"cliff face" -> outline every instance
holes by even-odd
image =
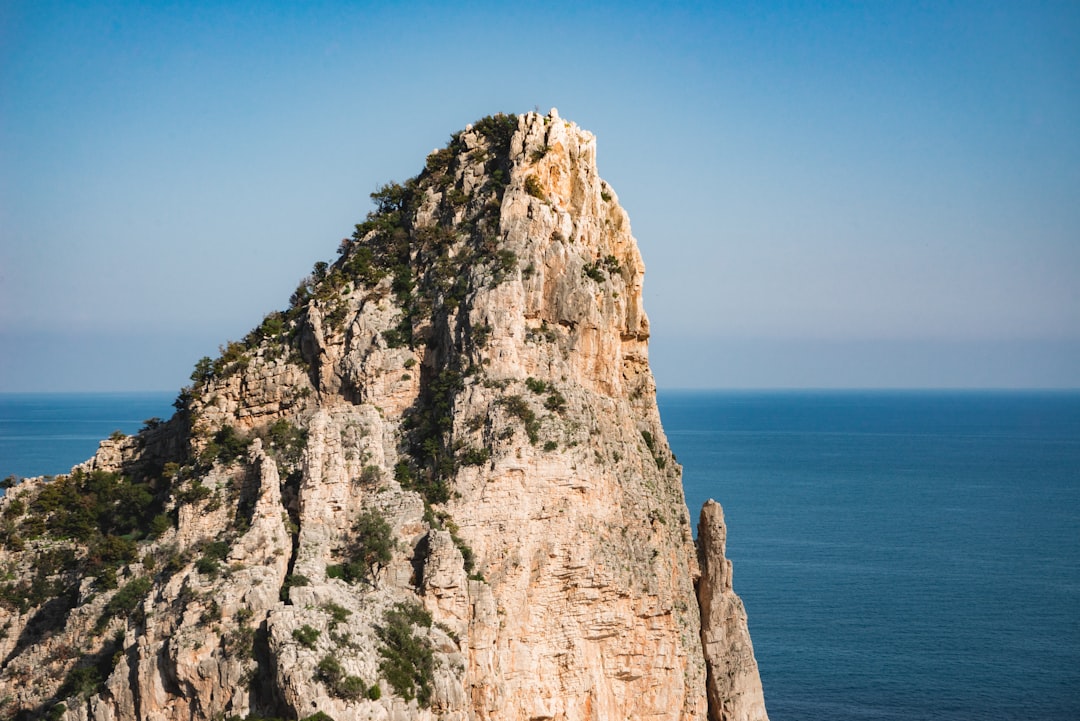
[[[553,113],[486,117],[431,154],[420,177],[373,193],[377,208],[341,246],[336,263],[317,265],[284,312],[271,314],[242,341],[199,363],[171,421],[150,424],[137,436],[106,441],[94,458],[63,479],[27,481],[9,490],[0,513],[7,580],[0,588],[3,714],[62,719],[191,719],[271,717],[502,719],[765,719],[765,711],[741,605],[731,591],[723,545],[703,535],[702,580],[679,475],[661,426],[647,356],[648,322],[641,306],[642,260],[614,191],[596,174],[594,137]]]

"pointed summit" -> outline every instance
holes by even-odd
[[[269,314],[251,333],[198,363],[173,419],[128,438],[111,440],[69,477],[25,481],[0,501],[4,543],[0,558],[15,575],[0,588],[0,623],[7,623],[0,688],[5,714],[86,720],[251,718],[706,719],[707,671],[695,585],[700,572],[678,467],[661,427],[647,352],[649,326],[641,301],[644,266],[617,195],[597,174],[595,137],[552,112],[483,117],[429,155],[419,176],[377,189],[374,209],[341,244],[336,260],[318,264],[292,295],[288,309]]]

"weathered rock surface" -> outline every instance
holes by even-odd
[[[701,635],[708,676],[709,717],[711,721],[760,721],[767,718],[761,683],[748,629],[746,613],[742,601],[732,590],[732,563],[726,557],[726,529],[722,507],[713,500],[708,500],[702,509],[698,529],[698,543],[701,574],[698,584],[698,596],[701,612]]]
[[[318,264],[283,312],[271,314],[246,338],[201,361],[177,401],[178,414],[129,438],[106,441],[97,455],[64,479],[24,481],[0,501],[0,559],[12,580],[0,586],[1,714],[98,721],[302,717],[322,712],[335,719],[765,719],[764,707],[741,604],[731,591],[721,523],[707,506],[699,565],[677,467],[661,427],[647,355],[648,323],[640,301],[644,266],[615,192],[597,175],[595,137],[553,113],[486,117],[432,154],[418,178],[373,193],[377,208],[342,244],[335,264]]]

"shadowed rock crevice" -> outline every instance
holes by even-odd
[[[291,710],[282,697],[281,691],[277,684],[277,661],[269,644],[269,632],[267,623],[264,619],[258,626],[254,636],[252,651],[256,665],[256,671],[246,680],[250,689],[249,706],[251,715],[272,718],[289,718]]]
[[[5,665],[29,646],[46,640],[66,625],[70,612],[78,603],[78,593],[72,589],[45,602],[34,612],[19,635],[15,646],[3,661]]]

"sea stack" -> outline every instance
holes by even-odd
[[[149,423],[138,435],[104,441],[96,456],[61,478],[24,480],[0,502],[0,558],[10,575],[0,586],[0,700],[4,717],[107,721],[254,718],[507,720],[767,719],[741,601],[732,593],[719,506],[705,507],[699,548],[695,547],[677,464],[661,427],[647,352],[649,329],[641,298],[644,265],[617,195],[597,174],[595,137],[552,112],[493,116],[477,121],[430,155],[418,177],[374,192],[375,209],[340,246],[336,261],[316,264],[283,311],[271,313],[251,333],[198,364],[169,421]]]

